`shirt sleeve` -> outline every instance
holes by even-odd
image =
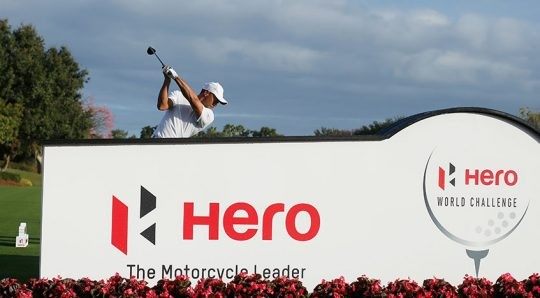
[[[180,99],[184,99],[184,97],[180,90],[174,90],[170,92],[168,98],[172,101],[174,105],[180,104],[182,100]]]
[[[205,107],[204,107],[200,117],[197,119],[197,123],[199,127],[204,129],[206,127],[211,124],[214,120],[214,114],[212,110]]]

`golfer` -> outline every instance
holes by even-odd
[[[198,96],[193,90],[176,72],[171,66],[163,66],[164,81],[158,95],[157,104],[157,108],[161,111],[165,111],[164,116],[154,132],[153,138],[187,138],[197,134],[213,122],[214,118],[213,108],[220,103],[224,105],[228,103],[223,96],[223,88],[218,82],[209,82],[204,84]],[[169,93],[169,87],[171,80],[174,80],[181,91],[175,90]]]

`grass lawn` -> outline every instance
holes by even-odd
[[[26,282],[30,278],[39,278],[40,235],[41,229],[41,196],[42,190],[41,186],[23,187],[15,186],[0,186],[0,279],[7,277],[16,278],[21,282]],[[27,233],[29,234],[30,240],[28,247],[24,248],[15,248],[15,238],[18,234],[18,227],[21,222],[27,222]],[[34,177],[34,181],[39,181],[39,185],[41,185],[41,178]]]
[[[20,178],[25,178],[31,181],[33,186],[41,186],[42,184],[42,177],[40,174],[31,172],[28,172],[16,169],[9,169],[5,171],[8,172],[18,174],[22,177]]]

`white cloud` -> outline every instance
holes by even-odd
[[[518,80],[528,76],[530,72],[503,61],[493,61],[486,57],[477,57],[467,54],[453,51],[431,50],[427,50],[419,53],[403,57],[401,64],[394,70],[397,76],[414,80],[425,83],[433,82],[451,84],[491,84],[499,81]]]
[[[444,15],[436,11],[432,10],[418,10],[412,12],[409,17],[411,23],[418,26],[433,27],[447,27],[450,23],[449,18]]]
[[[490,24],[486,18],[480,16],[467,14],[461,17],[458,21],[455,26],[455,34],[458,39],[465,43],[466,46],[471,47],[476,50],[480,50],[484,48],[488,45],[489,34],[490,30]]]
[[[532,51],[539,46],[538,40],[540,32],[538,28],[522,21],[505,17],[501,18],[491,18],[479,15],[469,14],[465,14],[456,22],[454,34],[461,46],[468,47],[472,50],[485,53],[487,55],[520,55],[524,53]]]
[[[299,46],[282,42],[259,42],[247,40],[238,40],[227,38],[213,39],[197,38],[192,43],[196,54],[200,56],[202,60],[210,63],[229,64],[233,61],[236,63],[242,63],[245,67],[253,69],[292,72],[308,72],[313,70],[314,64],[321,55],[317,51]]]
[[[403,25],[405,24],[410,27],[414,26],[419,27],[444,27],[449,25],[450,21],[447,16],[441,13],[434,10],[426,9],[421,9],[419,10],[404,11],[392,10],[379,10],[373,11],[373,15],[379,17],[382,25],[382,23],[391,24],[399,24]]]
[[[526,39],[531,38],[535,38],[540,37],[529,31],[525,24],[519,21],[512,19],[506,18],[502,18],[497,20],[494,24],[493,28],[494,34],[494,45],[500,49],[505,52],[521,52],[525,50],[529,50],[529,46],[531,43]]]

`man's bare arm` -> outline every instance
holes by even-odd
[[[170,109],[172,109],[173,105],[172,101],[168,97],[169,90],[170,78],[165,75],[164,81],[162,86],[159,92],[157,100],[157,108],[162,111]]]
[[[192,108],[198,117],[200,117],[203,111],[204,106],[199,99],[197,95],[189,85],[182,79],[178,76],[173,80],[176,82],[185,98],[188,100]]]

